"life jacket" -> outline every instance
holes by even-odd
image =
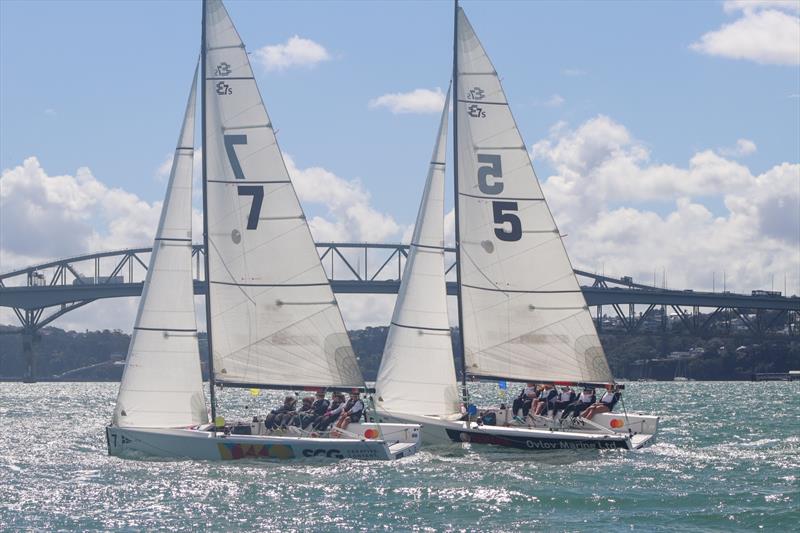
[[[579,402],[583,404],[591,404],[595,403],[596,397],[594,394],[590,393],[583,392],[580,396],[579,398]]]
[[[601,403],[611,406],[615,405],[619,399],[619,393],[614,393],[607,391],[601,399]]]
[[[323,398],[323,399],[316,399],[312,405],[312,411],[317,415],[322,415],[329,409],[330,403],[328,400]]]

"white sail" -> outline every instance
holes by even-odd
[[[197,339],[192,270],[192,236],[191,229],[193,153],[196,73],[187,105],[182,129],[174,155],[168,187],[126,360],[126,364],[113,417],[113,424],[122,427],[179,427],[207,423],[207,417]]]
[[[445,162],[450,93],[448,92],[407,259],[376,383],[376,393],[379,408],[391,412],[446,416],[459,413],[459,395],[454,366],[446,299],[443,234]]]
[[[613,379],[593,323],[554,220],[549,210],[495,70],[463,11],[459,9],[456,16],[456,54],[457,90],[455,103],[458,164],[458,207],[462,324],[468,374],[517,380],[580,381],[609,381]]]
[[[205,4],[206,66],[205,79],[207,125],[204,146],[207,168],[206,173],[210,314],[215,377],[217,382],[244,385],[363,387],[363,381],[337,304],[319,258],[306,221],[280,152],[271,122],[258,90],[245,48],[220,0],[208,0]]]

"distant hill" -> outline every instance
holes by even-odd
[[[642,378],[669,380],[678,375],[700,380],[726,380],[749,379],[754,372],[784,372],[800,368],[800,339],[792,337],[762,339],[744,336],[703,338],[689,335],[600,335],[614,375],[619,378],[635,379]],[[42,329],[35,343],[38,377],[78,381],[119,381],[123,367],[120,363],[127,352],[130,336],[118,330],[89,331],[79,332],[49,327]],[[370,327],[363,329],[350,331],[350,336],[366,380],[375,380],[388,331],[388,327]],[[11,326],[0,326],[0,377],[22,377],[24,370],[21,335],[1,334],[18,329]],[[207,351],[206,335],[200,333],[199,344],[204,368]],[[454,330],[454,350],[459,358],[457,338],[458,330]]]

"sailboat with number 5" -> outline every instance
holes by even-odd
[[[453,105],[456,273],[461,352],[462,392],[459,398],[445,299],[445,275],[443,256],[444,147],[446,143],[448,110],[446,104],[376,385],[378,412],[381,420],[422,424],[425,443],[466,442],[527,449],[638,448],[651,440],[657,431],[658,416],[612,412],[624,388],[615,382],[558,229],[543,194],[496,71],[465,14],[456,1],[452,87]],[[525,382],[529,385],[511,406],[477,408],[468,401],[467,376],[484,380]],[[595,405],[595,387],[608,390]],[[584,403],[575,397],[572,387],[582,387]]]
[[[211,417],[207,414],[198,353],[191,264],[191,196],[196,80],[192,87],[179,140],[112,422],[106,429],[108,452],[113,455],[140,454],[163,457],[220,460],[251,458],[284,460],[309,458],[390,460],[415,454],[420,442],[420,426],[412,423],[386,424],[361,422],[359,411],[348,426],[331,432],[319,427],[285,424],[278,428],[261,417],[230,425],[216,414],[218,386],[315,391],[324,399],[324,391],[349,391],[356,406],[359,392],[367,390],[334,295],[324,271],[258,89],[244,46],[221,0],[204,0],[200,69],[203,158],[203,204]]]

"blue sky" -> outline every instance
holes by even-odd
[[[796,187],[791,187],[800,157],[800,63],[791,50],[794,42],[800,58],[800,32],[792,34],[800,6],[769,1],[760,4],[735,2],[550,2],[466,1],[462,3],[500,75],[524,139],[533,150],[535,168],[542,182],[583,169],[599,185],[615,167],[607,165],[594,176],[587,165],[564,155],[571,147],[598,144],[601,159],[633,161],[636,172],[618,179],[649,180],[663,167],[693,183],[707,178],[690,177],[693,157],[711,151],[723,160],[707,164],[718,174],[703,185],[671,188],[663,184],[629,197],[608,184],[600,195],[601,214],[582,220],[556,178],[544,187],[560,225],[587,227],[586,239],[611,238],[603,253],[567,242],[578,267],[612,263],[619,236],[608,236],[602,228],[626,219],[634,232],[643,220],[655,220],[668,235],[670,216],[681,212],[678,200],[685,198],[709,211],[703,223],[715,232],[715,217],[734,224],[730,203],[740,185],[775,189],[757,178],[786,162],[789,187],[774,200],[787,207],[788,240],[763,252],[774,259],[743,263],[736,271],[770,269],[774,275],[798,277],[793,260]],[[3,0],[0,9],[0,169],[13,169],[34,156],[46,176],[75,176],[81,166],[106,187],[122,189],[151,206],[163,197],[165,181],[158,170],[174,147],[199,45],[200,2],[64,2]],[[284,150],[300,170],[319,166],[368,196],[369,208],[394,220],[401,229],[386,232],[385,241],[398,241],[414,219],[439,116],[438,111],[398,113],[368,103],[384,94],[448,88],[451,66],[453,5],[449,2],[262,2],[229,0],[225,3],[250,52],[300,36],[324,48],[328,60],[273,69],[252,57],[259,85]],[[0,258],[0,271],[24,261],[47,257],[46,245],[38,255],[6,247]],[[310,216],[336,218],[335,208],[321,200],[303,203]],[[680,269],[682,255],[693,253],[675,245],[668,256],[652,261],[667,268]],[[651,273],[655,264],[616,263],[617,270]],[[90,216],[91,230],[104,234],[110,214]],[[747,31],[775,34],[776,43],[759,44]],[[723,269],[733,243],[706,270]],[[759,277],[740,275],[742,287],[763,284]],[[677,279],[688,286],[702,285],[700,279],[687,274]],[[788,39],[766,25],[774,23],[789,28]],[[74,246],[113,245],[108,239]],[[703,36],[723,30],[732,27],[701,45]],[[610,145],[603,144],[612,133],[620,137]],[[9,241],[10,222],[0,232]],[[774,222],[761,221],[762,232]],[[357,231],[342,238],[359,238]]]

